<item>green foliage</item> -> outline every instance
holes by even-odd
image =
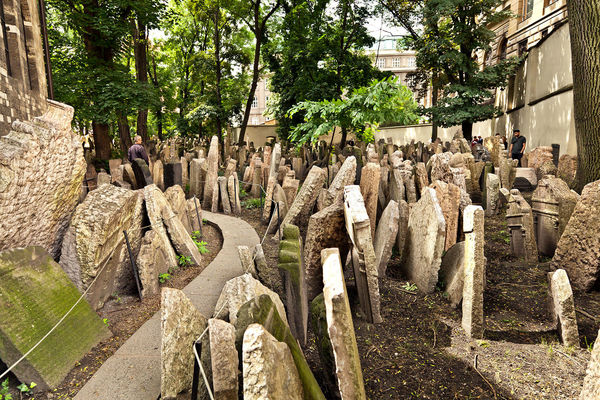
[[[409,282],[405,282],[405,284],[401,287],[405,290],[411,292],[415,292],[418,290],[417,286],[413,283]]]
[[[197,246],[200,253],[201,254],[205,254],[209,252],[210,251],[206,248],[207,242],[203,241],[198,241],[200,242],[195,242]]]
[[[13,396],[9,393],[10,388],[9,387],[9,379],[7,378],[1,383],[0,388],[0,400],[13,400]]]
[[[163,273],[158,276],[158,278],[160,283],[164,283],[172,278],[171,274],[167,273]]]
[[[300,145],[309,142],[313,143],[318,141],[320,137],[329,134],[336,126],[352,130],[360,140],[371,143],[374,139],[374,133],[380,123],[393,122],[406,125],[418,122],[419,117],[416,112],[418,107],[410,90],[404,86],[395,78],[386,78],[379,81],[372,81],[370,86],[357,88],[344,99],[301,102],[290,110],[290,118],[301,111],[304,115],[304,122],[295,126],[290,137],[291,141]]]
[[[261,208],[263,206],[263,202],[262,199],[258,198],[251,198],[241,202],[241,205],[247,209]]]
[[[180,267],[185,267],[190,265],[191,263],[191,259],[189,256],[181,255],[178,258],[178,263]]]
[[[103,318],[102,321],[107,327],[109,325],[108,320],[107,318]]]

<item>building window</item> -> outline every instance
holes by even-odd
[[[507,55],[507,39],[505,36],[500,42],[498,50],[498,56],[499,60],[505,60]]]
[[[381,69],[385,68],[385,59],[383,58],[378,58],[376,62],[376,64],[377,68]]]
[[[25,25],[25,19],[22,6],[21,9],[21,36],[23,41],[23,45],[25,50],[25,65],[30,91],[33,87],[32,80],[31,71],[29,63],[29,51],[28,46],[27,35]]]
[[[7,31],[6,26],[3,0],[0,0],[0,15],[2,32],[5,51],[6,65],[8,75],[12,77],[12,71],[11,66],[9,49]]]
[[[408,66],[411,67],[416,67],[416,58],[414,57],[410,57],[408,60]]]
[[[531,17],[532,15],[534,4],[534,0],[523,0],[523,5],[522,20],[525,20]]]
[[[393,68],[397,68],[401,67],[401,58],[397,58],[399,57],[392,59],[392,66]]]
[[[250,107],[254,108],[257,108],[258,106],[258,100],[256,96],[255,95],[253,99],[252,106]]]
[[[527,39],[525,39],[518,43],[518,55],[520,56],[524,54],[527,50]]]

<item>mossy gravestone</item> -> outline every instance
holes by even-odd
[[[325,400],[325,397],[317,381],[305,359],[301,349],[286,323],[281,318],[274,303],[268,295],[262,295],[249,301],[242,305],[238,312],[236,321],[234,325],[236,329],[236,346],[239,354],[242,354],[242,344],[245,331],[248,326],[254,323],[260,324],[278,340],[287,344],[291,352],[303,386],[305,400]]]
[[[0,358],[6,365],[11,365],[34,346],[61,319],[80,297],[80,293],[62,269],[43,248],[37,246],[4,251],[0,253]],[[85,300],[81,300],[65,319],[38,347],[12,370],[19,380],[26,383],[34,382],[42,389],[54,388],[61,382],[75,364],[79,360],[93,347],[103,340],[111,336],[110,332]]]

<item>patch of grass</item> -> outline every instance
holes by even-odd
[[[417,287],[414,283],[408,282],[404,282],[406,283],[402,286],[402,290],[403,289],[410,292],[415,292],[419,289]]]
[[[247,209],[261,208],[263,204],[263,203],[262,199],[258,198],[254,198],[246,200],[245,200],[241,202],[241,205]]]

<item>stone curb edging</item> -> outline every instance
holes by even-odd
[[[73,400],[101,400],[109,398],[113,400],[156,400],[160,394],[161,369],[160,360],[161,343],[160,320],[160,311],[158,311],[135,332],[100,368],[75,396]],[[223,238],[223,245],[215,259],[191,282],[183,290],[202,314],[208,318],[212,316],[217,300],[225,283],[229,280],[243,274],[241,263],[238,255],[237,246],[244,245],[252,248],[261,241],[256,232],[247,222],[235,217],[203,211],[203,217],[209,223],[219,229]]]

